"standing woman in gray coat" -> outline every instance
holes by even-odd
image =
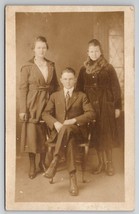
[[[47,170],[46,169],[45,159],[46,155],[46,149],[45,145],[46,137],[46,129],[45,124],[40,122],[41,120],[41,115],[43,110],[46,105],[49,98],[50,94],[57,90],[58,86],[59,87],[56,74],[54,63],[46,59],[45,57],[48,47],[47,41],[45,37],[40,36],[35,39],[33,47],[34,57],[22,66],[20,74],[20,111],[19,116],[22,122],[23,122],[21,134],[21,152],[28,152],[29,156],[30,165],[29,174],[29,178],[32,179],[36,177],[36,165],[35,161],[36,153],[40,153],[39,168],[43,171]]]

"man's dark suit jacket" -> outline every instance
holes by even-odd
[[[55,138],[57,134],[57,133],[54,127],[54,123],[57,121],[60,121],[58,122],[63,123],[66,117],[67,118],[69,119],[76,118],[76,124],[79,128],[83,127],[88,123],[94,120],[95,116],[95,113],[87,97],[83,92],[77,91],[73,91],[72,98],[71,96],[70,101],[67,109],[66,111],[65,101],[64,90],[62,90],[52,94],[42,115],[42,118],[46,123],[51,130],[51,134],[50,141],[53,141]]]

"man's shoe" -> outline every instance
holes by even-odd
[[[107,163],[106,172],[108,176],[112,176],[116,173],[114,173],[114,168],[112,164],[112,161],[108,161]]]
[[[69,191],[72,196],[77,196],[79,191],[78,189],[76,175],[75,173],[71,173],[70,176],[70,187]]]
[[[51,163],[49,167],[44,174],[44,177],[49,178],[53,178],[55,176],[56,172],[59,159],[57,155],[56,158],[55,156]]]

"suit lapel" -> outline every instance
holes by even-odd
[[[77,100],[78,96],[78,92],[74,91],[73,92],[71,99],[70,97],[69,103],[67,108],[67,112],[76,100]]]
[[[70,97],[69,103],[67,108],[67,112],[76,100],[77,100],[78,96],[78,92],[74,91],[73,92],[71,99]],[[65,107],[63,108],[66,109],[65,100],[64,90],[61,90],[60,92],[60,96],[57,98],[60,99],[61,107]]]
[[[60,96],[57,98],[60,99],[61,107],[62,108],[63,106],[65,111],[65,98],[64,91],[62,90],[58,93],[60,93]]]

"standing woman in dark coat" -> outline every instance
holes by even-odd
[[[84,91],[87,95],[92,105],[96,112],[96,123],[93,131],[93,135],[95,135],[94,143],[98,156],[99,163],[94,173],[95,174],[101,173],[105,169],[108,175],[114,175],[114,168],[112,162],[112,149],[114,145],[116,145],[117,138],[116,119],[120,116],[121,102],[121,92],[119,82],[115,71],[112,65],[108,63],[106,59],[104,58],[100,42],[94,39],[89,42],[88,53],[88,58],[84,65],[81,69],[79,75],[77,83],[77,89]],[[105,161],[104,154],[106,155],[106,165]]]
[[[36,174],[36,165],[35,161],[36,153],[40,153],[39,168],[44,172],[46,168],[45,162],[46,152],[45,142],[46,134],[46,129],[45,124],[40,122],[41,120],[41,115],[43,110],[46,105],[48,100],[51,93],[57,90],[58,86],[57,76],[56,75],[54,63],[46,59],[45,57],[48,47],[47,41],[45,37],[40,36],[35,39],[33,48],[34,52],[34,57],[22,66],[20,74],[20,110],[19,117],[23,122],[21,134],[21,151],[28,152],[29,156],[30,163],[29,178],[31,179],[35,178]]]

